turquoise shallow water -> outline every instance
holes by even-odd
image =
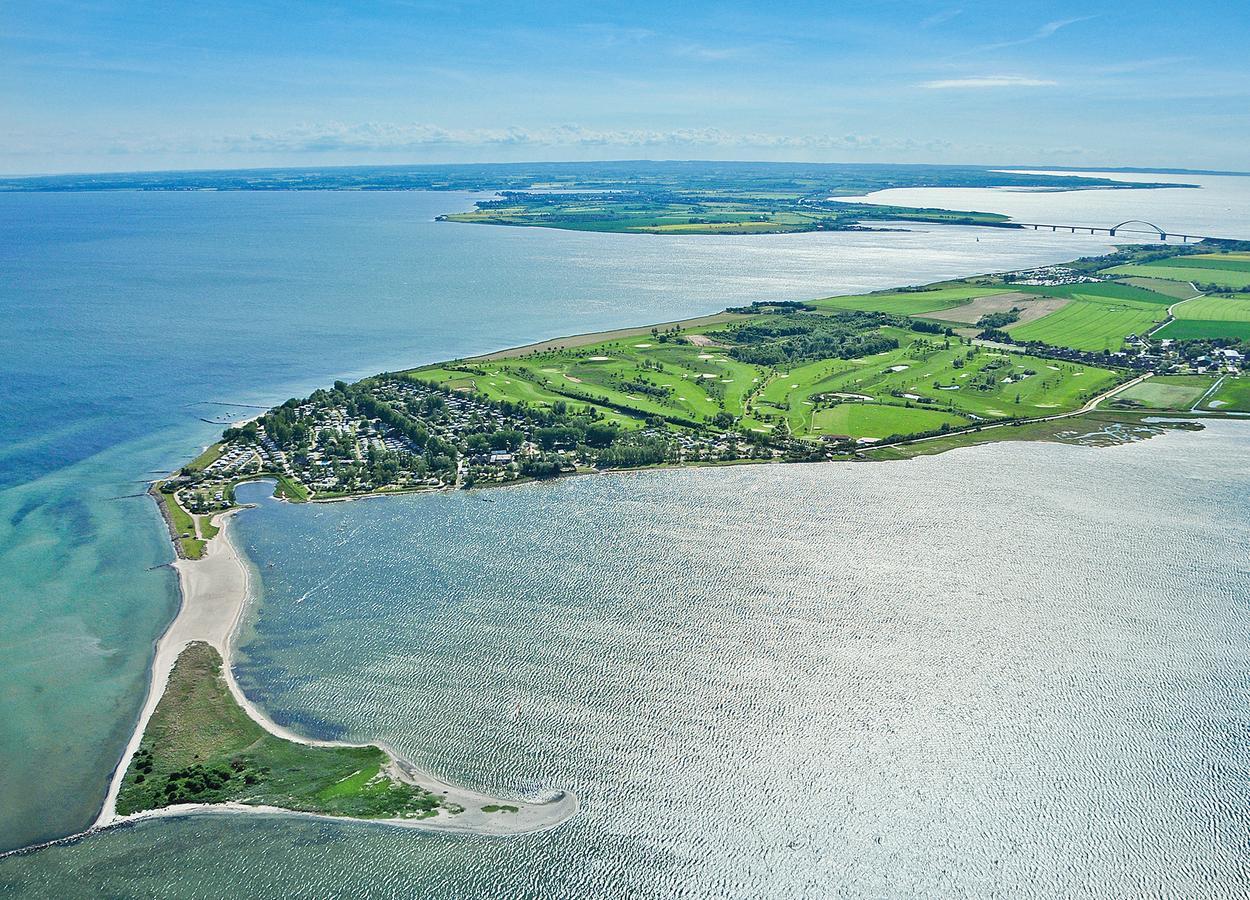
[[[439,774],[502,793],[555,786],[577,790],[584,809],[560,830],[513,840],[451,838],[275,817],[199,817],[132,828],[5,862],[0,878],[61,897],[118,888],[127,896],[258,896],[466,897],[1245,896],[1247,803],[1250,566],[1250,432],[1227,424],[1108,450],[1026,444],[998,445],[903,463],[735,468],[592,477],[494,492],[495,504],[458,494],[303,507],[267,501],[238,519],[238,538],[258,567],[265,597],[253,610],[237,671],[244,688],[280,720],[315,736],[382,737]]]

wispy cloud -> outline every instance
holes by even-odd
[[[960,8],[954,8],[936,13],[923,20],[920,24],[921,29],[929,29],[945,23],[961,15],[964,11]]]
[[[114,154],[290,154],[415,153],[443,148],[612,148],[644,150],[648,148],[726,148],[817,151],[871,154],[917,152],[944,152],[952,146],[947,141],[909,138],[894,138],[861,133],[793,135],[764,132],[741,132],[712,128],[686,128],[666,130],[630,129],[594,129],[572,124],[539,128],[449,128],[431,124],[376,122],[350,123],[308,123],[294,127],[235,134],[162,136],[137,134],[116,135],[100,144]]]
[[[1042,25],[1032,33],[1020,38],[989,44],[976,48],[976,52],[989,51],[1027,44],[1048,39],[1061,30],[1071,25],[1092,19],[1097,16],[1090,15],[1050,21]]]
[[[945,79],[941,79],[922,82],[917,86],[931,90],[946,90],[1048,87],[1058,85],[1057,81],[1014,75],[987,75]]]
[[[676,56],[708,62],[717,62],[740,58],[749,54],[749,48],[741,47],[715,47],[692,43],[677,46],[674,51]]]

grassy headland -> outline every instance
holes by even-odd
[[[398,778],[387,754],[377,746],[312,746],[276,737],[250,718],[236,701],[225,682],[220,654],[207,643],[195,642],[184,648],[173,668],[165,692],[155,710],[123,780],[117,803],[117,813],[124,815],[181,804],[232,802],[323,814],[367,818],[421,819],[435,815],[443,804],[434,794]]]

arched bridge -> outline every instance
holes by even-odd
[[[1143,234],[1156,235],[1160,241],[1166,241],[1170,238],[1179,239],[1184,243],[1209,239],[1220,240],[1207,236],[1169,233],[1155,224],[1142,220],[1127,220],[1110,227],[1099,227],[1080,225],[1050,224],[1011,222],[1006,224],[1022,228],[1030,228],[1034,230],[1067,231],[1071,233],[1107,234],[1113,238],[1120,232],[1136,235]],[[1126,226],[1143,226],[1131,228]]]
[[[1114,226],[1109,229],[1109,234],[1114,237],[1119,229],[1123,229],[1125,226],[1134,224],[1146,226],[1151,232],[1159,234],[1161,240],[1166,240],[1168,235],[1165,231],[1157,226],[1143,220],[1127,220]]]

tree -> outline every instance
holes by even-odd
[[[587,427],[585,434],[585,440],[588,445],[598,448],[604,448],[610,446],[618,436],[618,428],[613,425],[602,423],[594,423]]]

